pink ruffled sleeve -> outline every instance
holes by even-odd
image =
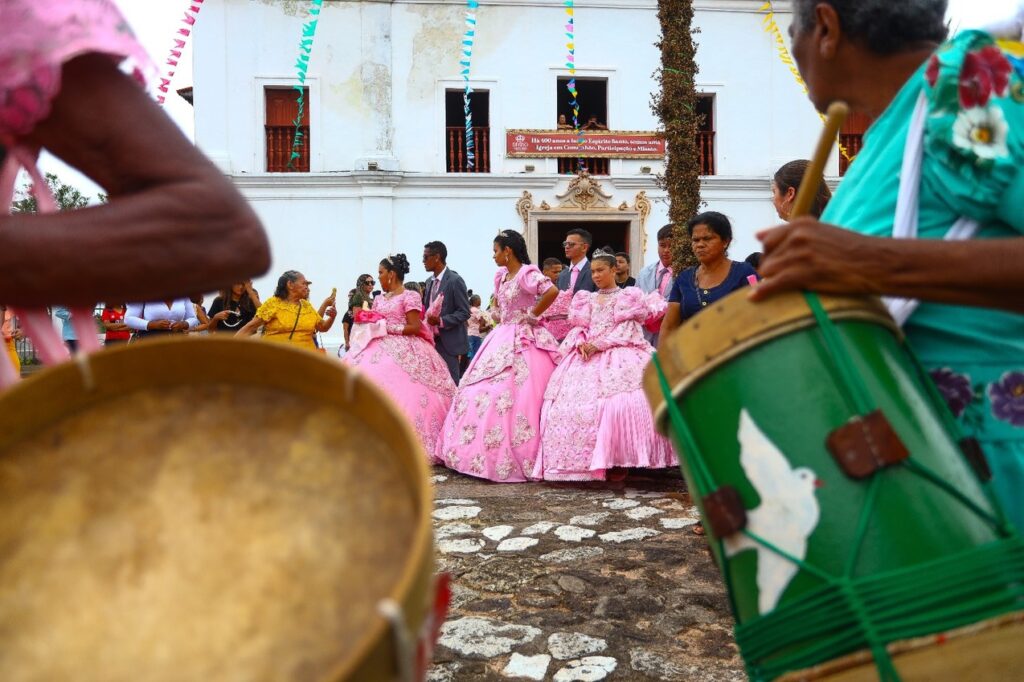
[[[619,323],[631,320],[642,323],[648,318],[648,312],[643,293],[638,287],[627,287],[618,294],[613,311],[613,318],[615,322]]]
[[[0,43],[0,139],[11,145],[13,138],[26,135],[49,114],[52,101],[60,90],[61,68],[65,63],[81,55],[96,53],[109,55],[116,63],[127,61],[125,65],[142,82],[156,74],[155,67],[112,0],[53,0],[49,2],[34,0],[0,0],[0,24],[3,28],[3,39]]]
[[[402,294],[402,299],[401,303],[403,314],[406,314],[410,311],[414,310],[421,313],[424,311],[422,300],[416,292],[409,290]]]
[[[585,290],[581,290],[574,294],[569,305],[568,320],[570,326],[586,328],[590,326],[592,298],[593,294]]]
[[[627,287],[620,294],[616,303],[613,315],[614,321],[619,322],[633,320],[643,324],[649,321],[660,321],[663,317],[667,308],[667,301],[656,291],[645,294],[637,287]]]
[[[541,296],[554,286],[550,279],[544,275],[536,266],[532,265],[523,266],[525,271],[522,275],[520,283],[520,290],[530,295]]]

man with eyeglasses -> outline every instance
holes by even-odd
[[[592,235],[588,231],[581,228],[576,228],[569,231],[563,244],[565,255],[570,263],[569,267],[563,270],[559,276],[558,283],[559,290],[577,292],[583,290],[594,292],[596,288],[592,279],[590,265],[587,255],[593,241]]]

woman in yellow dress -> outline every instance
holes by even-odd
[[[274,295],[261,305],[253,319],[235,334],[240,337],[252,336],[262,327],[264,340],[290,344],[311,350],[318,350],[313,336],[318,332],[327,332],[332,326],[336,316],[333,294],[324,301],[319,311],[313,308],[308,299],[310,283],[300,272],[291,270],[280,276]]]

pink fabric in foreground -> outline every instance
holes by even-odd
[[[19,138],[28,134],[49,115],[52,101],[60,91],[62,66],[75,57],[91,53],[107,54],[117,62],[125,61],[140,81],[155,74],[156,70],[148,56],[111,0],[0,0],[0,144],[8,148],[8,157],[0,174],[0,203],[9,207],[18,166],[24,167],[30,174],[41,213],[56,211],[53,199],[36,166],[35,156],[19,145]],[[68,358],[66,349],[45,312],[16,310],[22,325],[35,344],[43,362],[51,364]],[[72,318],[82,352],[88,353],[100,348],[91,309],[75,309]],[[16,380],[5,354],[0,361],[9,365],[0,375],[0,387]]]
[[[51,101],[60,90],[62,65],[76,57],[90,53],[106,54],[118,61],[127,60],[127,67],[141,79],[155,75],[156,69],[112,0],[0,0],[0,24],[4,36],[0,44],[0,139],[27,134],[49,114]]]
[[[656,293],[645,295],[636,286],[593,293],[580,291],[574,296],[569,317],[573,329],[560,348],[563,358],[551,378],[546,391],[541,423],[541,449],[531,476],[548,480],[603,480],[608,469],[619,467],[664,468],[679,464],[669,442],[656,432],[650,410],[642,390],[642,374],[654,350],[643,336],[642,323],[664,309],[664,300]],[[588,342],[597,347],[599,351],[586,360],[579,352],[579,346]]]
[[[435,448],[437,437],[450,406],[455,387],[448,369],[431,342],[421,335],[405,336],[400,332],[406,323],[406,316],[409,311],[422,312],[422,303],[418,293],[406,291],[396,296],[378,296],[373,303],[373,311],[382,315],[387,326],[387,335],[370,339],[362,350],[345,355],[344,363],[358,369],[392,399],[413,426],[429,457]]]

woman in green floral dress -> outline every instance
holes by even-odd
[[[994,474],[993,483],[1013,524],[1024,529],[1024,210],[1024,45],[969,30],[944,43],[946,0],[794,0],[793,53],[816,107],[821,110],[839,99],[875,120],[864,137],[864,146],[819,222],[807,218],[761,233],[765,254],[760,272],[766,280],[751,296],[760,299],[782,290],[811,289],[827,293],[863,293],[890,296],[886,301],[966,432],[980,442]]]

